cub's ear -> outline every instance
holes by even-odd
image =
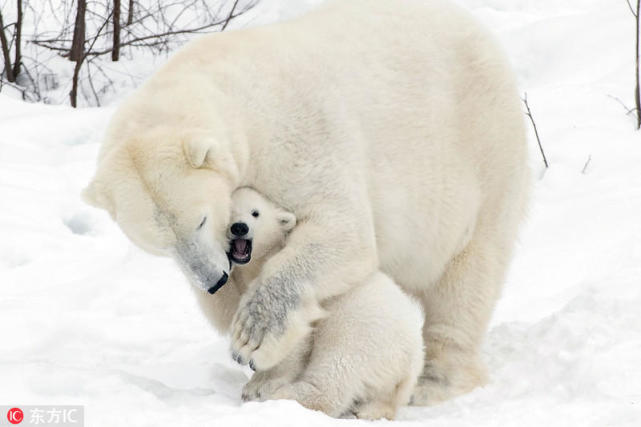
[[[186,159],[193,168],[199,168],[207,166],[207,163],[215,158],[218,150],[218,145],[213,138],[205,138],[203,139],[191,139],[184,142],[183,146]]]
[[[295,215],[289,212],[282,211],[277,214],[277,219],[280,225],[284,231],[288,231],[292,230],[295,226],[297,221]]]
[[[113,204],[100,183],[94,180],[81,192],[81,197],[85,203],[95,207],[103,209],[107,211],[113,216]]]

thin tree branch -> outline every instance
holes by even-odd
[[[233,18],[234,12],[236,8],[239,1],[240,0],[235,0],[235,1],[229,13],[227,18],[224,23],[221,29],[221,31],[224,31],[229,23]]]
[[[636,17],[637,17],[637,13],[635,13],[635,11],[631,3],[630,4],[630,0],[626,0],[626,2],[632,14]]]
[[[582,174],[585,174],[587,170],[589,164],[591,160],[591,155],[589,155],[587,160],[582,170]]]
[[[630,108],[619,98],[609,94],[607,96],[616,101],[626,110],[626,115],[628,115],[636,111],[638,109],[634,108]]]
[[[543,160],[546,170],[549,166],[549,165],[542,146],[535,121],[532,115],[527,99],[527,92],[525,92],[522,100],[524,103],[527,111],[526,114],[529,118],[533,126],[533,127],[537,141]]]
[[[96,104],[96,106],[100,107],[101,106],[99,97],[97,92],[93,83],[93,78],[92,78],[90,62],[88,61],[86,66],[88,79],[90,88],[91,88]]]
[[[637,123],[637,129],[641,129],[641,97],[640,74],[639,76],[640,68],[640,18],[641,0],[637,0],[636,9],[636,14],[633,13],[635,17],[636,26],[635,27],[636,38],[635,53],[635,100]]]

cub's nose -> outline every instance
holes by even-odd
[[[238,237],[241,237],[247,234],[249,230],[248,226],[245,223],[241,222],[237,222],[233,224],[232,224],[230,229],[232,234]]]

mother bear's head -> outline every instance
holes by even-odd
[[[203,290],[213,293],[226,283],[230,268],[226,234],[231,208],[231,194],[238,179],[236,163],[224,143],[202,132],[177,132],[168,127],[159,126],[154,129],[137,132],[133,138],[121,134],[109,136],[101,151],[95,176],[83,193],[83,197],[89,204],[106,210],[131,240],[145,251],[158,255],[171,256],[176,259],[193,284]]]

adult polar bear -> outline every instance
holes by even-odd
[[[299,224],[289,237],[286,247],[265,265],[254,292],[242,301],[232,325],[232,347],[238,359],[265,370],[282,359],[306,330],[306,308],[313,299],[321,301],[342,293],[380,267],[404,289],[420,299],[425,309],[426,364],[413,397],[415,405],[436,402],[470,390],[483,382],[484,372],[477,353],[497,298],[525,207],[529,184],[523,121],[512,72],[491,36],[462,9],[442,0],[351,0],[331,2],[302,18],[265,27],[206,36],[187,45],[123,104],[113,118],[98,160],[97,174],[84,194],[88,201],[109,211],[129,238],[149,252],[175,256],[197,287],[213,290],[225,283],[229,267],[225,251],[231,192],[239,186],[251,186],[297,216]]]

